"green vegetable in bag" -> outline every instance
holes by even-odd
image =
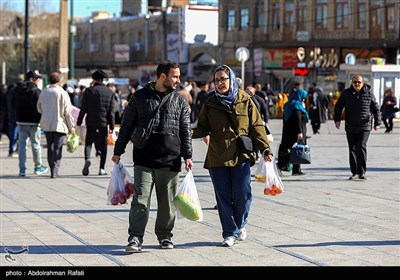
[[[80,139],[78,135],[76,134],[68,134],[67,139],[67,151],[72,153],[77,150],[78,146],[79,148],[79,143]]]
[[[186,218],[190,220],[195,221],[199,220],[201,217],[201,213],[197,208],[195,204],[189,199],[189,197],[183,194],[179,194],[174,197],[174,201],[175,205],[179,210],[182,215]]]

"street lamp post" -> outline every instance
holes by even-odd
[[[69,54],[70,61],[69,66],[70,64],[70,70],[69,75],[70,79],[74,79],[75,75],[75,57],[74,59],[75,44],[76,26],[74,25],[73,6],[73,0],[70,0],[70,10],[71,8],[70,19],[70,56]]]
[[[167,2],[166,0],[162,0],[162,5],[161,7],[162,11],[162,15],[163,33],[163,56],[164,60],[168,58],[167,37]]]
[[[30,49],[29,40],[29,0],[25,0],[25,47],[24,51],[25,63],[25,73],[23,74],[27,75],[26,74],[29,70],[30,67],[29,62],[29,47]]]

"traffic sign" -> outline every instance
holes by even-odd
[[[250,58],[250,54],[249,50],[245,47],[240,47],[236,50],[235,55],[236,59],[240,62],[246,61]]]

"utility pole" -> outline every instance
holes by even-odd
[[[68,0],[60,0],[60,19],[59,42],[59,47],[58,62],[59,70],[62,74],[62,78],[63,78],[65,83],[67,81],[69,68],[68,67]]]
[[[24,77],[28,71],[30,67],[29,64],[29,47],[30,49],[29,40],[29,0],[25,0],[25,46],[24,50],[25,64],[25,69]]]
[[[69,57],[70,61],[69,66],[69,77],[70,79],[74,79],[75,77],[75,57],[74,59],[75,43],[76,27],[74,24],[73,5],[73,1],[75,0],[70,0],[70,25],[70,42]]]
[[[167,2],[166,0],[162,0],[162,5],[161,7],[162,11],[162,15],[163,33],[163,58],[165,61],[168,57],[168,52],[167,33]]]

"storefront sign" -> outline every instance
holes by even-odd
[[[308,68],[335,68],[338,66],[339,62],[338,50],[333,48],[322,48],[318,47],[312,48],[305,48],[301,47],[297,49],[297,57],[300,62],[305,62]]]

